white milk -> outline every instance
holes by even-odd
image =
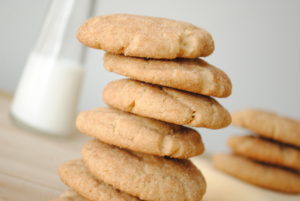
[[[78,97],[83,76],[83,68],[78,64],[69,60],[55,60],[47,56],[36,53],[32,53],[27,63],[13,100],[11,111],[12,116],[17,120],[26,125],[45,133],[56,135],[68,135],[75,131],[75,117],[77,110]]]

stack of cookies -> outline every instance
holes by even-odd
[[[231,82],[227,75],[219,69],[198,58],[202,56],[207,56],[213,52],[214,44],[211,35],[204,30],[187,23],[167,19],[123,14],[106,15],[87,20],[80,28],[77,37],[84,44],[93,48],[103,49],[107,52],[104,57],[104,66],[110,71],[129,77],[130,79],[117,80],[110,83],[104,89],[103,98],[110,108],[100,108],[80,113],[77,119],[77,128],[83,133],[94,138],[82,148],[82,160],[69,161],[60,167],[61,180],[73,190],[62,195],[61,200],[68,199],[73,200],[81,196],[85,199],[94,201],[123,200],[182,201],[200,201],[205,192],[207,186],[201,173],[188,158],[199,155],[205,150],[199,133],[195,130],[182,125],[218,129],[228,126],[231,122],[230,114],[211,96],[220,97],[228,97],[231,92]]]
[[[266,188],[287,193],[300,193],[300,122],[289,118],[280,116],[274,113],[262,110],[252,109],[248,109],[237,112],[232,115],[233,125],[248,129],[257,134],[244,136],[233,136],[229,138],[228,143],[234,154],[219,154],[214,156],[214,163],[217,168],[227,173],[247,182]]]

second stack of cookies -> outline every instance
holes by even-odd
[[[234,113],[232,116],[233,121],[233,125],[248,129],[253,132],[248,135],[242,136],[231,136],[228,140],[228,144],[234,154],[216,154],[214,157],[214,164],[216,168],[240,179],[252,184],[269,189],[286,193],[293,193],[300,194],[300,122],[291,118],[285,117],[269,111],[258,109],[246,109]]]
[[[211,35],[204,30],[187,23],[167,19],[123,14],[116,14],[91,18],[79,29],[78,38],[85,45],[107,51],[104,57],[104,66],[108,70],[130,78],[111,82],[104,88],[103,99],[111,108],[101,108],[80,113],[77,119],[77,127],[82,133],[96,138],[84,146],[82,153],[84,163],[77,161],[66,165],[61,168],[61,175],[65,183],[84,197],[91,200],[103,200],[100,194],[96,196],[97,189],[93,188],[93,183],[101,181],[112,189],[117,189],[113,196],[117,194],[127,200],[133,199],[150,200],[199,201],[205,192],[206,184],[201,172],[187,159],[202,153],[204,149],[200,134],[195,130],[185,126],[201,127],[213,129],[218,129],[228,126],[231,122],[230,113],[211,96],[220,97],[228,97],[231,93],[231,81],[223,71],[196,57],[210,55],[214,49],[214,45]],[[85,175],[89,175],[89,190],[82,191],[82,187],[78,187],[80,180],[76,185],[65,178],[71,168],[77,166],[76,171],[81,168]]]

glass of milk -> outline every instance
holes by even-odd
[[[81,23],[90,15],[95,4],[94,0],[52,0],[52,1],[39,37],[34,48],[30,54],[20,80],[12,103],[10,112],[13,119],[18,125],[43,133],[60,136],[68,136],[75,132],[75,120],[81,84],[84,73],[83,64],[85,56],[85,49],[76,39],[76,32]]]

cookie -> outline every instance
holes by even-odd
[[[252,136],[231,136],[228,141],[229,146],[230,146],[234,153],[243,156],[259,161],[286,167],[300,170],[300,149],[275,142],[260,138]]]
[[[80,195],[74,191],[70,189],[66,191],[62,194],[56,199],[51,201],[90,201]]]
[[[106,183],[111,185],[120,190],[127,193],[140,198],[141,200],[180,201],[200,201],[206,189],[206,183],[200,171],[187,159],[174,159],[159,157],[118,148],[111,145],[104,144],[98,140],[93,139],[83,147],[82,154],[85,164],[93,175]]]
[[[128,112],[130,112],[138,115],[152,118],[163,121],[180,125],[187,125],[197,127],[204,127],[214,129],[222,128],[228,126],[231,122],[231,116],[217,101],[210,97],[190,93],[166,87],[144,83],[134,80],[124,79],[110,82],[105,88],[103,92],[103,97],[105,102],[112,107]]]
[[[229,77],[221,70],[200,59],[187,59],[165,60],[147,59],[143,58],[129,57],[107,53],[104,56],[104,65],[107,70],[129,77],[133,79],[178,89],[209,96],[222,97],[230,96],[232,87]]]
[[[144,117],[138,116],[118,110],[110,108],[99,108],[93,110],[82,112],[78,115],[76,123],[78,130],[85,134],[96,138],[107,144],[109,144],[139,152],[162,156],[167,156],[175,158],[187,158],[201,154],[204,150],[204,146],[202,143],[201,136],[193,129],[164,122]]]
[[[218,154],[213,157],[213,162],[215,167],[220,170],[226,172],[226,173],[245,181],[249,183],[269,189],[282,192],[289,193],[300,193],[300,174],[292,171],[283,169],[278,167],[258,163],[254,161],[241,157],[235,155],[223,154]]]
[[[202,56],[208,56],[214,51],[214,43],[211,35],[205,30],[188,23],[163,18],[151,17],[127,14],[110,14],[112,15],[99,16],[91,18],[84,23],[79,29],[76,37],[85,45],[93,48],[102,49],[108,52],[130,56],[152,58],[163,59],[173,59],[177,57],[190,58],[196,58]]]
[[[232,116],[232,123],[237,126],[245,128],[250,130],[261,136],[285,143],[300,147],[300,122],[286,117],[280,116],[274,113],[262,110],[254,109],[247,109],[234,113]]]
[[[84,197],[90,200],[95,201],[139,201],[139,199],[115,189],[110,185],[106,184],[100,180],[95,178],[88,170],[84,165],[81,160],[74,160],[65,163],[59,167],[59,174],[63,182],[70,187],[79,194]]]

